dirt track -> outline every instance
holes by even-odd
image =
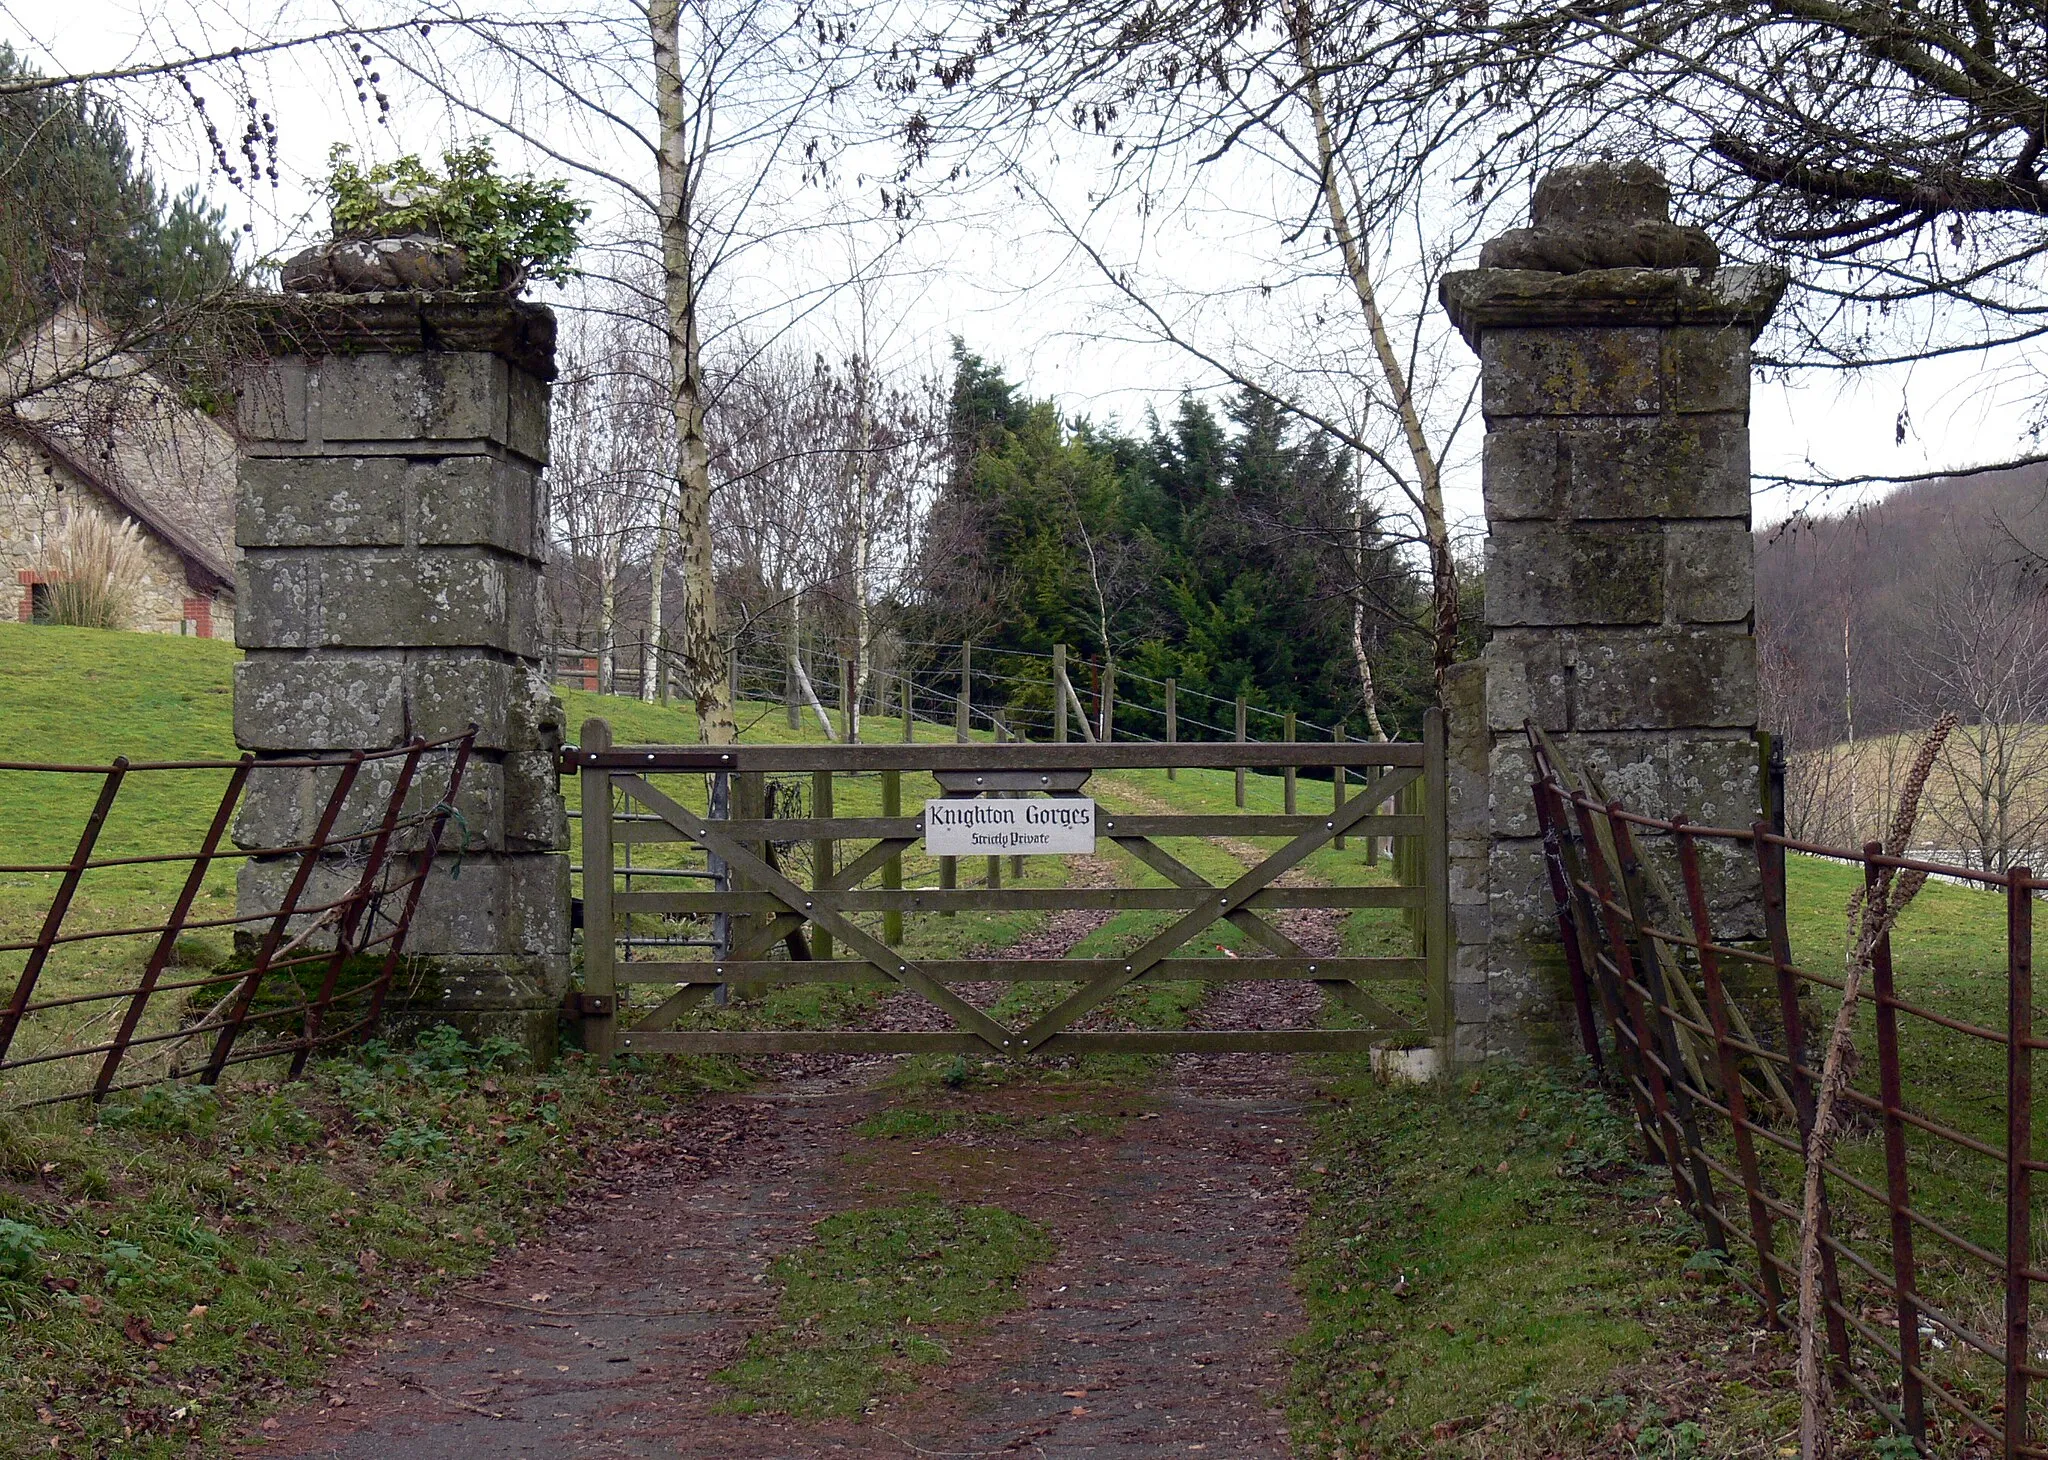
[[[1026,1085],[976,1093],[974,1108],[1017,1118],[1056,1112],[1121,1117],[1107,1133],[1036,1138],[972,1127],[927,1140],[861,1140],[852,1128],[892,1100],[874,1086],[887,1060],[819,1062],[761,1092],[704,1102],[677,1145],[620,1165],[598,1201],[563,1214],[556,1239],[508,1254],[483,1278],[335,1369],[322,1402],[287,1413],[250,1438],[249,1454],[378,1460],[486,1455],[700,1457],[1011,1455],[1129,1460],[1159,1456],[1284,1457],[1285,1344],[1299,1321],[1288,1262],[1302,1207],[1288,1174],[1303,1152],[1305,1090],[1282,1061],[1250,1056],[1180,1057],[1151,1088],[1074,1091]],[[711,1380],[774,1315],[767,1263],[804,1242],[811,1223],[830,1212],[927,1193],[958,1201],[996,1203],[1039,1221],[1055,1235],[1059,1254],[1026,1276],[1025,1304],[958,1345],[950,1362],[859,1420],[814,1422],[726,1413],[722,1386]],[[1309,1021],[1316,995],[1299,985],[1231,985],[1204,1011],[1203,1024],[1277,1027]],[[1304,940],[1328,930],[1296,926]]]

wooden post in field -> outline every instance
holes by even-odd
[[[838,660],[838,705],[842,719],[842,740],[848,744],[854,743],[856,723],[856,711],[851,699],[852,689],[851,664],[847,658],[840,656]]]
[[[886,818],[900,817],[902,813],[901,772],[885,770],[882,774],[882,815]],[[888,909],[883,913],[883,941],[890,946],[899,946],[903,937],[903,917],[900,909]],[[883,867],[882,885],[885,890],[900,890],[902,886],[902,859],[899,853],[888,858]]]
[[[1055,644],[1053,657],[1054,743],[1065,744],[1068,738],[1068,700],[1071,692],[1067,680],[1067,650],[1065,644]]]
[[[1164,717],[1165,727],[1164,740],[1170,745],[1177,743],[1177,729],[1176,678],[1168,677],[1164,684]],[[1177,769],[1169,764],[1166,773],[1169,780],[1177,779]]]
[[[1346,767],[1334,764],[1331,768],[1333,785],[1333,812],[1341,814],[1346,800]],[[1340,746],[1347,742],[1347,723],[1340,719],[1333,729],[1333,743]],[[1333,844],[1336,850],[1343,851],[1346,846],[1346,837],[1340,832],[1334,839]]]
[[[957,742],[965,743],[970,739],[971,709],[972,646],[970,641],[962,644],[959,694],[956,706],[955,728]]]
[[[902,717],[901,740],[905,744],[914,742],[914,688],[912,679],[907,675],[901,678],[899,692]]]
[[[1283,768],[1284,814],[1291,816],[1297,812],[1297,785],[1296,768],[1291,764]],[[1294,710],[1285,711],[1283,723],[1283,740],[1291,745],[1296,739],[1297,716]]]
[[[812,844],[813,890],[822,889],[827,885],[834,870],[835,841],[828,836],[815,838]],[[834,814],[834,791],[833,774],[829,771],[814,771],[812,775],[813,787],[813,819],[830,819]],[[814,958],[825,959],[833,958],[833,935],[823,928],[814,926],[811,937]]]
[[[1115,662],[1106,658],[1103,674],[1102,685],[1099,739],[1106,744],[1113,740],[1115,703]]]
[[[1237,743],[1245,743],[1247,738],[1247,698],[1241,693],[1236,697],[1235,706],[1234,738]],[[1235,805],[1238,810],[1246,807],[1246,770],[1242,765],[1235,769]]]

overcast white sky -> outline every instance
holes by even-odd
[[[1137,426],[1149,404],[1167,412],[1182,389],[1214,390],[1217,380],[1200,362],[1165,347],[1106,339],[1100,283],[1084,261],[1073,259],[1022,204],[959,222],[934,219],[908,245],[919,274],[889,291],[897,348],[906,358],[938,361],[955,333],[1038,396],[1052,396],[1066,409]],[[1753,412],[1755,469],[1806,474],[1810,465],[1828,474],[1905,473],[2002,459],[2026,449],[2020,433],[2037,385],[2032,374],[1962,356],[1911,369],[1757,382]],[[252,203],[222,186],[215,194],[262,253],[309,240],[322,221],[305,180],[321,172],[329,145],[342,140],[375,157],[407,150],[431,153],[469,130],[457,119],[393,90],[398,125],[380,129],[356,106],[352,90],[323,66],[288,63],[271,70],[270,94],[282,131],[287,186]],[[167,33],[222,44],[236,21],[246,36],[267,33],[261,0],[205,0],[211,16],[138,5],[137,0],[70,0],[25,7],[0,0],[0,24],[45,68],[74,70],[121,64],[156,50]],[[159,176],[175,185],[205,179],[205,161],[188,116],[171,107],[139,138]],[[1210,239],[1188,239],[1177,258],[1171,234],[1153,242],[1154,256],[1169,270],[1223,268]],[[1477,484],[1470,452],[1453,464],[1455,512],[1477,514]],[[1759,521],[1784,515],[1789,503],[1779,494],[1758,494]],[[827,350],[845,323],[824,315],[811,324]],[[269,19],[269,28],[303,27],[306,8],[280,0],[297,20]],[[1902,406],[1911,424],[1904,444],[1894,441]]]

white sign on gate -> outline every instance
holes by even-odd
[[[1095,849],[1097,815],[1095,800],[1079,796],[1007,800],[935,799],[925,802],[924,837],[927,853],[938,856],[1092,853]]]

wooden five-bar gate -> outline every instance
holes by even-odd
[[[1308,1052],[1431,1041],[1445,1029],[1449,949],[1443,723],[1433,711],[1422,743],[926,743],[837,745],[613,746],[606,721],[590,720],[561,763],[581,779],[582,1014],[586,1045],[597,1053],[937,1052],[996,1057],[1104,1052]],[[1194,814],[1144,809],[1147,797],[1113,785],[1099,802],[1096,834],[1167,885],[1101,885],[1121,859],[1099,859],[1063,887],[1020,876],[1022,859],[973,856],[922,862],[935,886],[906,886],[905,867],[925,836],[924,816],[903,804],[906,776],[946,800],[1082,795],[1094,774],[1173,768],[1277,772],[1285,796],[1282,811]],[[1177,980],[1296,980],[1324,989],[1351,1012],[1334,1027],[1186,1029],[1136,1027],[1102,1008],[1135,984]],[[917,956],[914,950],[960,940],[906,938],[904,918],[1070,910],[1110,915],[1147,909],[1156,927],[1118,957]],[[950,1028],[731,1028],[702,1015],[733,992],[799,984],[869,985],[910,991],[938,1011]],[[1305,948],[1288,930],[1290,909],[1402,909],[1404,952],[1334,957]],[[1347,847],[1362,862],[1386,840],[1396,874],[1343,879],[1289,874],[1326,846]],[[1203,935],[1221,923],[1239,930],[1242,957]],[[1034,1000],[986,996],[1021,984],[1053,985]],[[1194,853],[1192,838],[1225,848],[1232,859]],[[1002,1007],[1000,1018],[962,993]],[[1310,796],[1328,809],[1300,810]]]

